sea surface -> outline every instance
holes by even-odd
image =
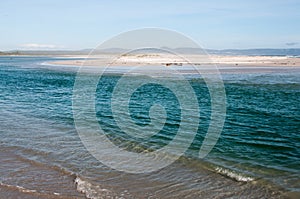
[[[277,68],[271,71],[247,68],[244,72],[235,68],[220,70],[225,84],[227,113],[221,136],[211,152],[203,160],[197,156],[210,122],[211,108],[209,91],[204,81],[198,76],[186,76],[197,96],[200,112],[199,127],[193,142],[182,157],[172,164],[160,170],[148,173],[132,174],[115,170],[104,165],[90,154],[81,141],[75,127],[72,106],[73,85],[79,67],[63,66],[55,66],[47,63],[68,58],[2,56],[0,62],[0,198],[202,198],[299,198],[300,188],[300,68],[290,67]],[[146,85],[136,90],[130,101],[129,109],[133,121],[139,125],[146,125],[150,123],[149,110],[154,101],[166,108],[167,116],[166,123],[158,134],[143,140],[126,135],[117,125],[111,109],[111,99],[113,90],[121,75],[117,73],[109,73],[102,76],[96,91],[96,116],[99,124],[114,144],[126,150],[138,153],[145,150],[155,150],[168,144],[176,134],[180,125],[180,104],[171,91],[155,84]],[[136,81],[144,76],[134,75],[127,81]],[[135,131],[129,125],[127,131]],[[179,87],[179,92],[186,92]],[[86,126],[91,125],[86,120]]]

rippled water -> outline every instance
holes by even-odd
[[[201,118],[198,131],[192,144],[183,157],[170,166],[156,172],[141,174],[127,174],[110,169],[95,159],[84,147],[75,129],[72,111],[72,93],[77,67],[60,67],[41,64],[58,58],[28,57],[0,57],[0,134],[1,159],[0,170],[0,197],[44,198],[92,197],[141,198],[238,198],[244,197],[265,198],[280,198],[289,195],[297,195],[300,190],[300,133],[300,70],[296,68],[279,68],[270,72],[231,72],[227,69],[221,70],[225,85],[227,104],[227,113],[224,128],[217,144],[208,156],[203,159],[198,159],[198,153],[210,121],[210,96],[206,85],[202,79],[195,76],[187,77],[198,98]],[[121,77],[116,74],[107,74],[100,79],[97,89],[96,102],[97,120],[109,138],[117,145],[130,151],[155,150],[169,144],[180,126],[180,105],[171,91],[159,85],[150,84],[140,87],[132,96],[129,103],[131,117],[135,123],[142,126],[150,123],[149,110],[153,103],[158,103],[165,107],[167,115],[166,123],[161,131],[149,139],[136,139],[126,134],[117,126],[111,110],[111,97],[114,86]],[[136,75],[128,81],[135,81],[144,77]],[[131,131],[136,130],[128,126],[126,130]]]

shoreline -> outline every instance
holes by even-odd
[[[87,58],[86,56],[77,57],[67,56],[68,60],[61,60],[45,62],[44,65],[48,65],[50,67],[80,67],[84,66],[87,70],[103,70],[107,72],[114,72],[112,73],[129,71],[132,69],[142,74],[152,74],[156,75],[163,71],[165,75],[167,71],[175,71],[184,74],[190,74],[192,75],[198,73],[216,73],[218,71],[222,74],[234,74],[241,73],[239,74],[266,73],[296,73],[300,72],[300,58],[296,57],[278,56],[236,56],[214,55],[210,56],[192,55],[184,55],[178,56],[166,54],[152,54],[142,54],[122,55],[110,54],[94,55]],[[138,67],[137,71],[133,68]]]
[[[234,67],[238,68],[249,67],[258,67],[256,68],[265,67],[300,67],[300,57],[286,56],[280,56],[276,55],[272,56],[266,55],[267,56],[261,55],[257,56],[247,55],[215,55],[181,54],[175,55],[158,53],[128,54],[122,54],[106,53],[102,54],[89,56],[80,54],[76,55],[69,54],[55,55],[50,54],[46,55],[0,55],[0,57],[48,57],[65,59],[67,60],[51,61],[46,64],[52,65],[75,66],[82,66],[83,64],[86,66],[101,66],[101,67],[109,65],[112,66],[182,66],[187,65],[202,66],[215,65],[223,67]]]
[[[238,67],[236,68],[247,67],[300,67],[300,57],[276,56],[239,56],[217,55],[213,55],[205,56],[188,54],[190,55],[180,55],[178,56],[162,54],[145,54],[123,55],[122,56],[115,54],[102,54],[104,55],[90,56],[91,57],[83,56],[60,56],[63,58],[68,58],[79,59],[77,60],[65,60],[59,61],[49,62],[50,64],[59,65],[63,65],[82,66],[83,64],[89,66],[104,66],[108,65],[115,66],[155,66],[159,65],[168,66],[179,66],[190,65],[201,66],[214,65],[228,67]]]

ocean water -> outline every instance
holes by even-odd
[[[259,69],[247,68],[244,72],[237,68],[221,69],[226,95],[227,112],[223,131],[213,150],[203,159],[198,159],[198,153],[210,122],[211,108],[209,91],[204,81],[199,77],[191,75],[187,79],[197,95],[200,112],[199,129],[192,144],[181,158],[169,166],[155,172],[139,174],[130,174],[114,170],[102,164],[90,154],[81,141],[75,127],[72,109],[72,97],[75,78],[78,67],[55,66],[45,63],[61,59],[45,57],[0,57],[0,176],[0,198],[157,198],[299,198],[300,183],[300,68],[292,68]],[[166,88],[153,84],[145,85],[136,90],[129,103],[129,108],[132,120],[140,126],[150,124],[149,111],[154,102],[161,104],[166,109],[167,119],[162,131],[148,139],[136,139],[125,134],[117,125],[111,109],[111,98],[114,87],[120,78],[120,73],[105,74],[100,80],[96,92],[96,114],[98,123],[114,144],[129,151],[139,152],[146,150],[156,150],[168,144],[176,134],[180,125],[180,104],[172,92]],[[144,76],[136,75],[127,80],[133,82]],[[135,131],[129,125],[126,131]],[[86,126],[91,125],[86,120]]]

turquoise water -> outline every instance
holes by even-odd
[[[200,110],[199,129],[193,143],[182,158],[168,168],[149,174],[131,175],[112,170],[103,165],[90,155],[81,142],[75,129],[72,111],[72,94],[77,68],[52,66],[43,63],[59,59],[43,57],[0,57],[0,131],[1,135],[0,146],[3,152],[16,156],[17,161],[10,162],[15,169],[10,169],[3,164],[0,169],[0,185],[10,190],[10,186],[20,186],[29,190],[37,190],[31,194],[43,193],[46,198],[55,193],[64,196],[84,197],[78,192],[84,192],[89,198],[94,195],[121,196],[126,198],[137,197],[179,198],[200,196],[230,198],[237,194],[257,197],[278,197],[282,194],[300,191],[300,90],[300,70],[296,68],[279,68],[270,72],[263,72],[231,73],[221,70],[225,86],[227,102],[227,114],[223,130],[218,142],[208,156],[203,159],[198,159],[198,153],[210,121],[210,97],[206,84],[201,78],[194,76],[187,77],[197,96]],[[96,103],[97,118],[100,126],[115,144],[130,151],[156,150],[168,144],[177,132],[180,124],[180,105],[174,94],[166,88],[155,84],[145,85],[136,90],[129,101],[129,108],[132,120],[140,126],[150,124],[149,109],[155,102],[164,106],[167,114],[166,123],[161,131],[149,139],[136,139],[124,133],[116,124],[111,109],[111,97],[113,89],[121,76],[117,74],[106,74],[100,80],[97,88]],[[38,173],[32,174],[23,171],[28,161],[45,173],[49,172],[48,177],[32,179]],[[64,176],[76,181],[75,185],[61,186],[58,179]],[[132,82],[144,77],[136,75],[132,77]],[[9,163],[11,159],[3,155],[2,160]]]

